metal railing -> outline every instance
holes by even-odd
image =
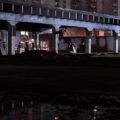
[[[110,24],[119,25],[120,23],[120,17],[116,16],[107,15],[95,13],[83,11],[77,10],[66,9],[51,7],[41,5],[37,5],[32,3],[30,4],[31,3],[19,2],[15,2],[14,0],[14,2],[10,0],[0,0],[0,12],[8,12],[18,14],[24,14],[33,15],[49,17],[56,18],[65,19],[81,21],[91,22],[105,24]]]

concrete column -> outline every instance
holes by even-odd
[[[36,49],[39,50],[40,50],[40,43],[38,42],[40,42],[39,38],[40,34],[38,33],[37,32],[36,39]]]
[[[7,30],[6,37],[6,52],[8,56],[8,32]]]
[[[33,13],[33,9],[31,5],[31,15]]]
[[[115,47],[114,46],[115,53],[119,53],[119,39],[118,32],[114,32],[114,40],[115,40],[114,45]]]
[[[35,42],[35,46],[36,50],[40,50],[40,32],[36,32],[36,33],[35,37],[36,35],[35,39],[36,38]]]
[[[55,35],[55,39],[53,45],[53,51],[57,53],[58,53],[58,49],[59,39],[59,34],[60,28],[59,30],[60,26],[54,26],[55,28],[55,32],[54,30]]]
[[[21,5],[21,13],[25,12],[24,11],[24,7],[25,6]]]
[[[1,54],[3,55],[7,55],[8,51],[7,50],[8,36],[7,31],[6,30],[2,30],[2,35],[3,37],[1,41]]]
[[[56,34],[55,37],[55,52],[58,53],[58,48],[59,38],[59,34]]]
[[[12,4],[12,12],[14,12],[14,4]]]
[[[91,43],[92,39],[91,41],[92,37],[92,29],[91,31],[87,30],[86,31],[87,35],[86,33],[87,37],[86,35],[86,54],[91,54]]]
[[[10,23],[8,27],[8,55],[15,55],[15,46],[16,32],[16,23],[12,22],[8,22]]]

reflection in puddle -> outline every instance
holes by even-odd
[[[43,103],[36,103],[32,101],[24,102],[13,101],[9,101],[2,104],[1,103],[0,110],[0,120],[72,120],[82,118],[89,118],[89,110],[79,110],[75,105],[74,107],[67,105],[54,105]]]
[[[0,120],[109,120],[120,120],[120,114],[119,116],[120,110],[120,102],[118,101],[119,99],[115,97],[100,97],[97,99],[86,100],[84,97],[75,97],[69,97],[65,96],[67,97],[59,97],[59,99],[55,98],[46,97],[46,101],[44,98],[44,101],[39,99],[31,99],[30,101],[30,98],[22,99],[7,99],[9,98],[0,99]]]

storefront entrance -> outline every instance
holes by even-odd
[[[16,53],[20,53],[25,52],[31,50],[35,50],[36,49],[35,40],[34,35],[33,37],[34,33],[26,31],[19,31],[21,32],[17,31],[16,39],[15,46],[16,50],[15,48],[16,52]]]
[[[40,42],[40,50],[51,51],[52,49],[53,35],[51,34],[44,34],[39,36],[41,37],[39,38]]]
[[[101,30],[95,29],[91,32],[93,33],[92,40],[92,52],[114,52],[114,44],[113,31],[107,30]]]
[[[59,52],[70,53],[85,53],[86,38],[86,32],[84,28],[76,28],[72,27],[74,28],[61,28],[61,29],[63,33],[61,37],[60,35],[59,48]],[[76,52],[74,52],[74,47],[76,50]]]

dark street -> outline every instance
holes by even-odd
[[[24,89],[30,92],[31,91],[33,92],[54,94],[65,94],[63,93],[72,94],[78,94],[88,96],[101,95],[106,94],[115,95],[119,96],[120,87],[120,76],[119,71],[120,73],[120,68],[104,67],[100,67],[96,66],[92,67],[79,67],[75,66],[73,67],[65,66],[67,67],[61,66],[22,66],[16,65],[18,66],[12,65],[0,65],[0,88],[3,89]]]

